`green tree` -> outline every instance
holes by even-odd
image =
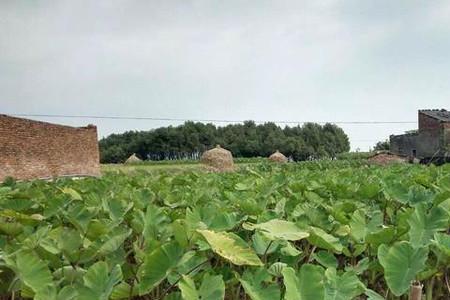
[[[128,131],[122,134],[113,134],[100,140],[101,162],[106,163],[116,163],[125,161],[131,154],[136,153],[140,158],[153,160],[192,159],[198,159],[203,152],[219,144],[231,151],[235,157],[266,157],[278,149],[293,160],[301,160],[316,159],[326,157],[335,157],[338,153],[348,152],[350,147],[348,138],[342,129],[332,124],[323,125],[312,123],[307,123],[302,126],[286,127],[282,128],[274,123],[257,124],[253,121],[246,121],[242,124],[231,124],[220,128],[212,124],[205,124],[197,122],[187,122],[179,126],[162,127],[147,131]]]
[[[390,148],[390,144],[389,140],[384,140],[386,141],[381,141],[377,142],[374,148],[374,151],[389,150]]]

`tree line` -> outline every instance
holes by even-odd
[[[102,163],[116,163],[123,162],[134,153],[143,160],[151,160],[198,159],[202,153],[218,144],[231,151],[234,157],[266,157],[277,150],[296,161],[327,157],[335,157],[338,153],[348,152],[350,148],[348,137],[340,127],[328,123],[324,125],[313,123],[307,123],[302,126],[286,127],[282,128],[271,122],[258,125],[253,121],[246,121],[242,124],[231,124],[224,127],[190,121],[178,126],[162,127],[147,131],[130,131],[120,134],[112,134],[100,140],[99,144]]]

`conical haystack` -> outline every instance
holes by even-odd
[[[125,162],[125,164],[129,164],[138,163],[142,161],[142,160],[137,157],[135,153],[133,153]]]
[[[286,156],[277,150],[275,150],[277,151],[269,156],[269,160],[275,162],[279,163],[283,163],[288,162],[288,160]]]
[[[220,147],[220,145],[217,145],[216,148],[204,152],[202,156],[200,161],[204,164],[212,171],[222,172],[223,171],[233,171],[235,168],[231,152],[227,150]]]

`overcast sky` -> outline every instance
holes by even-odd
[[[416,121],[418,108],[450,108],[450,0],[419,1],[410,0],[398,1],[387,0],[303,1],[224,0],[192,1],[107,0],[85,1],[76,0],[39,1],[0,0],[0,113],[135,116],[169,118],[206,119],[312,121]],[[350,137],[352,149],[366,150],[378,140],[387,138],[390,134],[416,128],[416,124],[384,125],[341,125]],[[37,118],[43,120],[78,126],[96,123],[100,137],[115,132],[148,129],[180,123],[164,121],[143,121]]]

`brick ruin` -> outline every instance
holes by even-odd
[[[390,147],[391,152],[398,155],[418,158],[425,161],[435,159],[441,159],[448,160],[450,153],[450,112],[444,109],[439,110],[419,110],[418,115],[418,130],[401,135],[392,135],[390,138]]]
[[[48,178],[63,176],[100,176],[99,151],[96,126],[91,125],[77,128],[3,115],[0,115],[0,183],[7,177],[12,177],[18,179],[25,179]]]

